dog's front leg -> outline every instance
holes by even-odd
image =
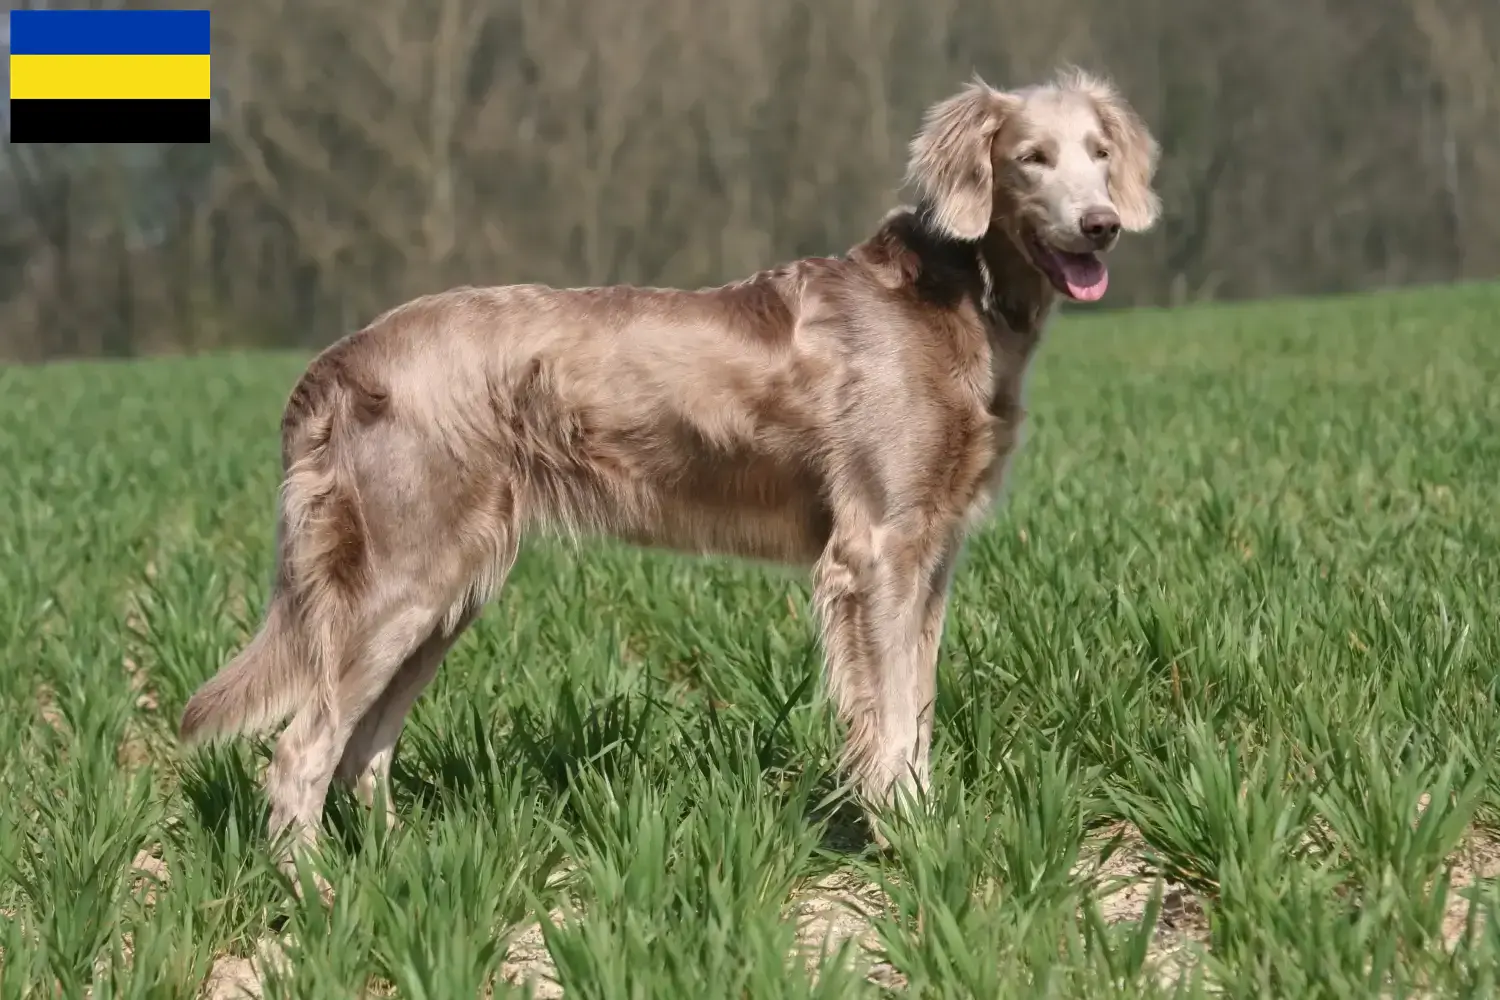
[[[947,545],[931,545],[926,534],[888,525],[836,532],[814,570],[814,595],[822,632],[827,684],[848,731],[844,762],[862,798],[873,808],[888,804],[896,786],[911,792],[926,787],[936,655],[951,568]]]
[[[936,698],[937,667],[953,577],[961,549],[961,539],[955,535],[944,548],[926,576],[926,589],[920,598],[920,621],[911,676],[909,704],[918,706],[917,735],[908,764],[916,785],[925,792],[929,785],[931,772],[930,757]]]

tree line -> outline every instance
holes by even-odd
[[[1110,299],[1115,306],[1322,293],[1500,275],[1500,3],[1487,0],[422,0],[221,0],[213,5],[214,141],[209,145],[6,145],[0,153],[0,357],[15,360],[326,343],[407,297],[466,282],[716,284],[797,255],[839,253],[863,237],[900,197],[907,144],[924,108],[977,73],[996,86],[1028,84],[1068,62],[1111,75],[1161,139],[1163,223],[1118,256]]]

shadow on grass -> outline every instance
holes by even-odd
[[[616,781],[717,783],[754,781],[761,788],[745,792],[781,797],[811,777],[816,790],[805,821],[819,829],[822,850],[837,855],[857,855],[874,843],[862,810],[852,801],[827,753],[802,743],[787,721],[793,708],[808,698],[817,674],[812,673],[769,708],[771,712],[721,711],[709,697],[684,705],[636,691],[589,700],[569,687],[560,687],[552,703],[540,709],[524,705],[504,715],[467,706],[443,729],[417,724],[404,739],[391,771],[398,812],[416,808],[433,817],[486,810],[509,786],[519,768],[565,824],[576,827],[586,824],[571,793],[581,773],[588,772]]]

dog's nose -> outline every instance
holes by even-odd
[[[1084,213],[1080,222],[1080,230],[1085,237],[1095,244],[1102,246],[1113,240],[1120,232],[1121,222],[1117,212],[1111,208],[1093,208]]]

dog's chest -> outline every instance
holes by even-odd
[[[967,505],[965,520],[971,527],[986,516],[1002,491],[1009,463],[1020,443],[1025,418],[1024,395],[1024,379],[1034,339],[1015,334],[1007,328],[989,335],[984,363],[973,372],[974,410],[987,431],[980,436],[971,460],[982,469],[974,494]]]

